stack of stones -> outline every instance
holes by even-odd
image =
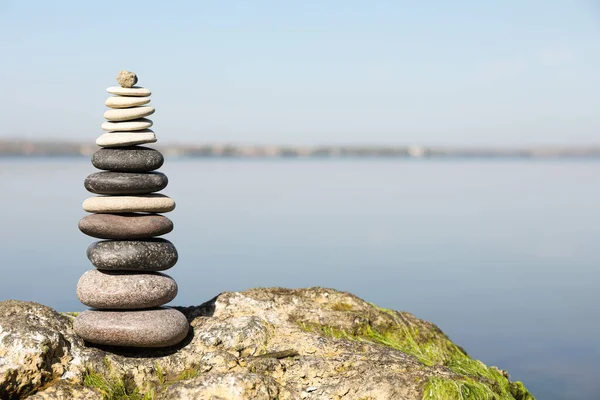
[[[155,193],[167,187],[168,179],[164,174],[154,171],[161,167],[164,161],[163,155],[156,150],[138,145],[156,142],[156,136],[150,129],[153,122],[145,118],[155,112],[149,104],[151,91],[145,88],[132,86],[137,82],[137,75],[122,70],[116,79],[121,86],[106,89],[113,95],[104,102],[110,108],[103,116],[109,121],[102,124],[102,129],[109,132],[100,136],[96,142],[102,148],[92,155],[92,165],[105,172],[96,172],[87,177],[84,184],[87,191],[100,195],[84,200],[83,209],[92,214],[83,218],[79,224],[80,230],[87,235],[104,240],[98,241],[88,247],[87,256],[95,268],[85,273],[78,282],[77,295],[82,303],[94,309],[79,313],[74,322],[74,328],[77,334],[88,342],[105,345],[145,347],[161,347],[175,345],[187,337],[189,326],[186,318],[180,311],[162,306],[174,299],[177,293],[177,283],[169,276],[159,272],[173,267],[179,258],[172,242],[157,237],[172,232],[173,222],[159,213],[171,212],[175,207],[174,201],[167,196]]]

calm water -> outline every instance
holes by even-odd
[[[181,260],[170,273],[178,282],[181,290],[175,304],[198,304],[223,291],[242,290],[258,286],[308,287],[317,285],[349,291],[379,305],[407,311],[438,324],[453,340],[467,349],[474,357],[508,370],[514,379],[523,380],[539,399],[600,399],[600,320],[598,283],[600,276],[600,161],[473,161],[320,160],[259,161],[239,160],[168,160],[163,170],[171,181],[165,192],[177,200],[177,209],[169,215],[175,222],[175,231],[167,237],[177,245]],[[83,309],[74,292],[79,275],[91,267],[84,251],[93,240],[78,232],[77,223],[82,216],[81,203],[88,195],[81,182],[94,169],[86,159],[0,159],[0,177],[2,184],[0,250],[0,299],[12,298],[37,301],[62,311]]]

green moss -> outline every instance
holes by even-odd
[[[393,318],[394,323],[383,326],[375,326],[368,322],[355,327],[352,331],[332,326],[300,323],[300,327],[304,330],[312,332],[317,332],[327,337],[371,342],[393,348],[413,356],[426,366],[442,365],[461,376],[462,380],[439,378],[432,378],[426,385],[423,399],[454,399],[477,400],[481,399],[510,400],[536,400],[520,382],[511,382],[495,368],[491,368],[479,361],[471,359],[463,349],[453,343],[440,331],[435,328],[420,330],[416,323],[409,325],[400,318],[396,312],[374,306],[377,310],[385,313]]]
[[[432,378],[426,383],[422,400],[450,400],[454,399],[469,400],[514,400],[513,397],[500,396],[483,383],[468,379],[463,380],[440,378]]]
[[[518,400],[535,400],[534,396],[529,393],[527,389],[524,387],[523,383],[519,381],[514,381],[516,382],[510,382],[510,391],[514,398]]]
[[[164,372],[158,363],[157,361],[155,364],[155,369],[157,377],[161,385],[165,383],[166,379],[165,373]]]
[[[104,400],[152,400],[155,398],[153,389],[144,394],[140,393],[139,389],[131,382],[127,382],[124,378],[114,376],[104,377],[88,367],[84,375],[83,384],[88,387],[97,389],[102,392]]]
[[[424,364],[428,366],[442,363],[444,360],[453,358],[457,354],[466,356],[459,347],[443,337],[435,337],[430,338],[424,342],[422,336],[416,328],[412,328],[402,325],[398,325],[384,330],[378,329],[367,323],[360,326],[351,331],[346,330],[335,327],[323,325],[314,325],[302,323],[299,325],[304,331],[318,332],[324,336],[336,338],[366,341],[391,347],[412,355]]]
[[[195,368],[191,368],[183,371],[177,375],[173,378],[172,382],[174,382],[191,379],[199,375],[199,370]]]
[[[336,311],[351,311],[353,308],[354,307],[350,304],[339,302],[341,303],[336,303],[332,305],[332,309]]]

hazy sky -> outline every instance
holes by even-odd
[[[114,85],[117,72],[124,68],[137,72],[141,85],[153,89],[155,131],[162,142],[217,142],[313,144],[321,143],[442,144],[600,144],[600,6],[594,1],[564,0],[441,1],[353,0],[89,1],[34,1],[0,0],[0,73],[4,95],[0,96],[0,137],[63,138],[93,142],[100,133],[107,87]]]

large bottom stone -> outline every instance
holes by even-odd
[[[170,241],[163,239],[149,239],[144,241],[136,240],[109,240],[92,243],[87,250],[87,257],[97,269],[110,270],[139,271],[143,272],[158,271],[163,271],[168,269],[175,265],[178,259],[178,254],[176,248]]]
[[[133,273],[110,271],[102,271],[93,269],[86,272],[80,279],[77,285],[77,295],[80,301],[87,306],[99,309],[140,309],[156,307],[166,304],[176,297],[178,289],[176,282],[167,275],[159,273]]]
[[[88,310],[79,314],[74,321],[73,328],[78,335],[88,342],[96,344],[135,347],[165,347],[177,344],[183,340],[188,334],[189,326],[187,319],[182,313],[174,309],[166,308],[156,308],[158,309],[131,311],[110,311]]]

